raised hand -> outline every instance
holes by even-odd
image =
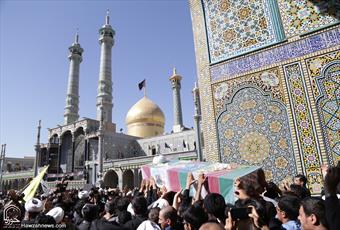
[[[251,213],[248,214],[249,217],[252,218],[254,226],[258,229],[265,230],[269,230],[269,227],[266,225],[261,225],[259,220],[260,218],[260,217],[255,208],[256,207],[249,205],[251,206],[247,206],[251,208]]]
[[[161,191],[161,196],[163,196],[167,193],[167,189],[164,184],[161,188],[160,193]]]
[[[149,179],[150,183],[150,187],[153,187],[151,188],[156,189],[157,188],[156,183],[154,177],[150,177]]]
[[[190,186],[196,181],[193,176],[191,172],[189,172],[187,176],[186,187],[186,189],[190,189]]]
[[[235,221],[232,220],[234,219],[232,219],[230,211],[228,213],[228,217],[226,219],[225,230],[234,230],[235,228]]]
[[[146,180],[144,179],[142,179],[140,186],[139,192],[144,192],[146,183]]]
[[[146,179],[145,182],[146,191],[147,190],[151,189],[150,188],[150,179]]]
[[[183,190],[184,189],[179,190],[175,195],[173,201],[173,209],[174,207],[177,211],[180,205],[180,201],[181,203],[180,199],[180,195]]]
[[[201,194],[202,188],[207,179],[207,178],[202,172],[200,175],[199,173],[198,180],[198,184],[196,193],[194,199],[195,202],[201,199]]]
[[[321,171],[322,171],[323,178],[325,178],[326,175],[328,170],[328,166],[325,164],[324,163],[321,167]]]
[[[201,185],[202,185],[206,182],[207,178],[202,172],[201,174],[199,174],[198,180],[198,184]]]

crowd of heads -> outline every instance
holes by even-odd
[[[190,230],[273,229],[285,229],[289,230],[308,229],[337,229],[340,220],[339,201],[337,196],[340,179],[340,166],[324,168],[324,197],[312,197],[308,187],[308,180],[303,174],[296,175],[290,183],[286,182],[279,186],[271,181],[266,181],[263,170],[259,169],[254,182],[254,177],[242,177],[235,180],[233,192],[237,200],[232,203],[226,203],[225,198],[220,194],[209,192],[209,185],[206,175],[200,174],[196,179],[190,172],[187,177],[186,187],[180,191],[169,191],[163,186],[158,187],[153,177],[142,181],[140,187],[133,189],[103,188],[93,187],[89,190],[67,189],[67,180],[62,180],[54,190],[42,194],[37,193],[35,197],[24,203],[23,196],[19,191],[10,190],[2,197],[1,210],[3,216],[4,205],[13,205],[18,208],[17,218],[21,221],[21,228],[38,229],[44,229],[45,225],[57,228],[86,230],[84,229],[157,230],[165,229]],[[0,229],[4,227],[3,217],[1,218]],[[197,192],[191,197],[192,190]]]

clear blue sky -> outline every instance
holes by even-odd
[[[54,1],[30,0],[20,1],[14,0],[8,1],[0,0],[0,7],[0,125],[0,142],[7,144],[7,156],[15,156],[34,155],[38,120],[42,120],[41,143],[47,143],[47,129],[63,123],[63,119],[69,67],[68,48],[73,42],[76,28],[79,28],[80,43],[84,50],[80,73],[80,117],[95,118],[100,49],[98,41],[98,30],[105,21],[106,9],[111,9],[110,22],[116,33],[112,61],[113,97],[113,120],[117,125],[117,130],[123,128],[126,132],[125,117],[130,107],[144,95],[138,90],[137,83],[147,78],[147,93],[150,99],[160,106],[166,117],[166,132],[170,132],[173,124],[172,95],[170,83],[168,79],[174,66],[182,77],[182,107],[184,124],[188,127],[193,126],[193,117],[194,109],[191,91],[196,80],[196,66],[190,12],[187,0],[129,1],[89,1],[74,0]]]

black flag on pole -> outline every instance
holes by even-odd
[[[139,90],[142,90],[145,86],[146,80],[145,79],[138,84]]]
[[[165,141],[165,148],[167,148],[171,149],[171,148]]]

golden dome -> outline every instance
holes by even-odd
[[[163,134],[164,130],[165,118],[164,114],[160,108],[153,102],[145,96],[136,103],[136,104],[131,107],[127,114],[125,122],[127,126],[128,130],[128,134],[131,135],[141,137],[148,137],[155,136]]]

